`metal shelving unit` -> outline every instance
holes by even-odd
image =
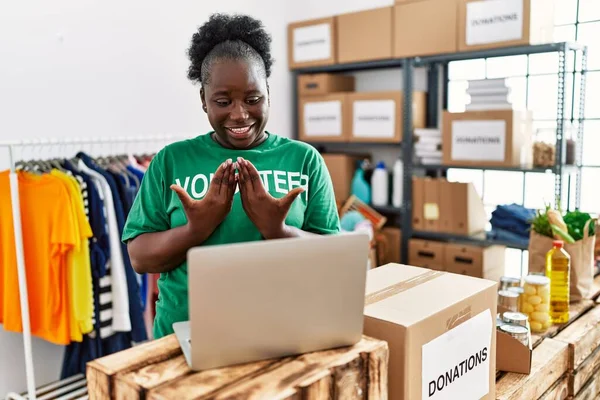
[[[570,191],[564,188],[570,187],[571,179],[576,179],[575,208],[579,208],[581,188],[581,172],[584,108],[585,100],[587,48],[578,44],[563,42],[539,45],[509,47],[467,52],[454,53],[423,57],[384,60],[300,69],[292,71],[294,80],[293,115],[295,134],[297,139],[298,115],[297,76],[301,74],[320,73],[343,73],[388,68],[401,68],[402,72],[400,78],[403,84],[403,104],[408,106],[403,107],[403,135],[401,144],[388,144],[399,147],[404,166],[403,195],[403,206],[400,210],[392,207],[379,207],[380,211],[398,216],[402,233],[402,262],[407,263],[408,241],[413,237],[487,245],[500,244],[510,247],[525,250],[521,244],[492,240],[485,236],[468,237],[431,232],[414,231],[412,227],[412,177],[415,170],[428,170],[442,175],[449,169],[466,169],[508,171],[527,173],[554,173],[554,193],[555,201],[565,204],[565,193],[567,201],[570,205]],[[412,94],[415,68],[427,68],[428,87],[427,112],[427,124],[431,127],[437,127],[439,120],[438,104],[441,96],[443,109],[447,109],[448,81],[448,64],[454,61],[537,54],[542,53],[558,53],[558,77],[556,131],[556,164],[550,168],[486,167],[482,166],[420,165],[413,163]],[[571,101],[572,107],[571,114],[567,115],[566,88],[567,72],[567,56],[569,52],[580,52],[581,78],[579,92],[579,110],[575,114],[575,103]],[[565,165],[565,125],[567,121],[578,122],[576,142],[578,147],[575,166]],[[573,91],[570,95],[574,101],[576,89],[573,83]],[[313,145],[327,147],[327,143],[313,143]],[[352,143],[353,148],[361,144]],[[578,72],[573,67],[573,75]]]

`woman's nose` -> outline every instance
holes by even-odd
[[[230,119],[240,121],[248,119],[249,115],[243,102],[234,102],[230,114]]]

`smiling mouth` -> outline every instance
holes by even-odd
[[[249,134],[253,128],[254,124],[251,125],[243,127],[228,127],[226,128],[233,137],[238,138],[246,138]]]

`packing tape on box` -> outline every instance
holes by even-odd
[[[431,270],[422,274],[404,281],[399,282],[393,285],[380,290],[366,296],[365,301],[365,306],[373,304],[390,297],[415,287],[445,274],[445,272]]]

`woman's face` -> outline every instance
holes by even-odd
[[[203,105],[209,120],[221,144],[227,147],[242,149],[252,147],[263,139],[265,128],[269,113],[269,95],[266,81],[259,66],[252,62],[229,60],[224,60],[213,63],[209,82],[203,88],[201,95]]]

